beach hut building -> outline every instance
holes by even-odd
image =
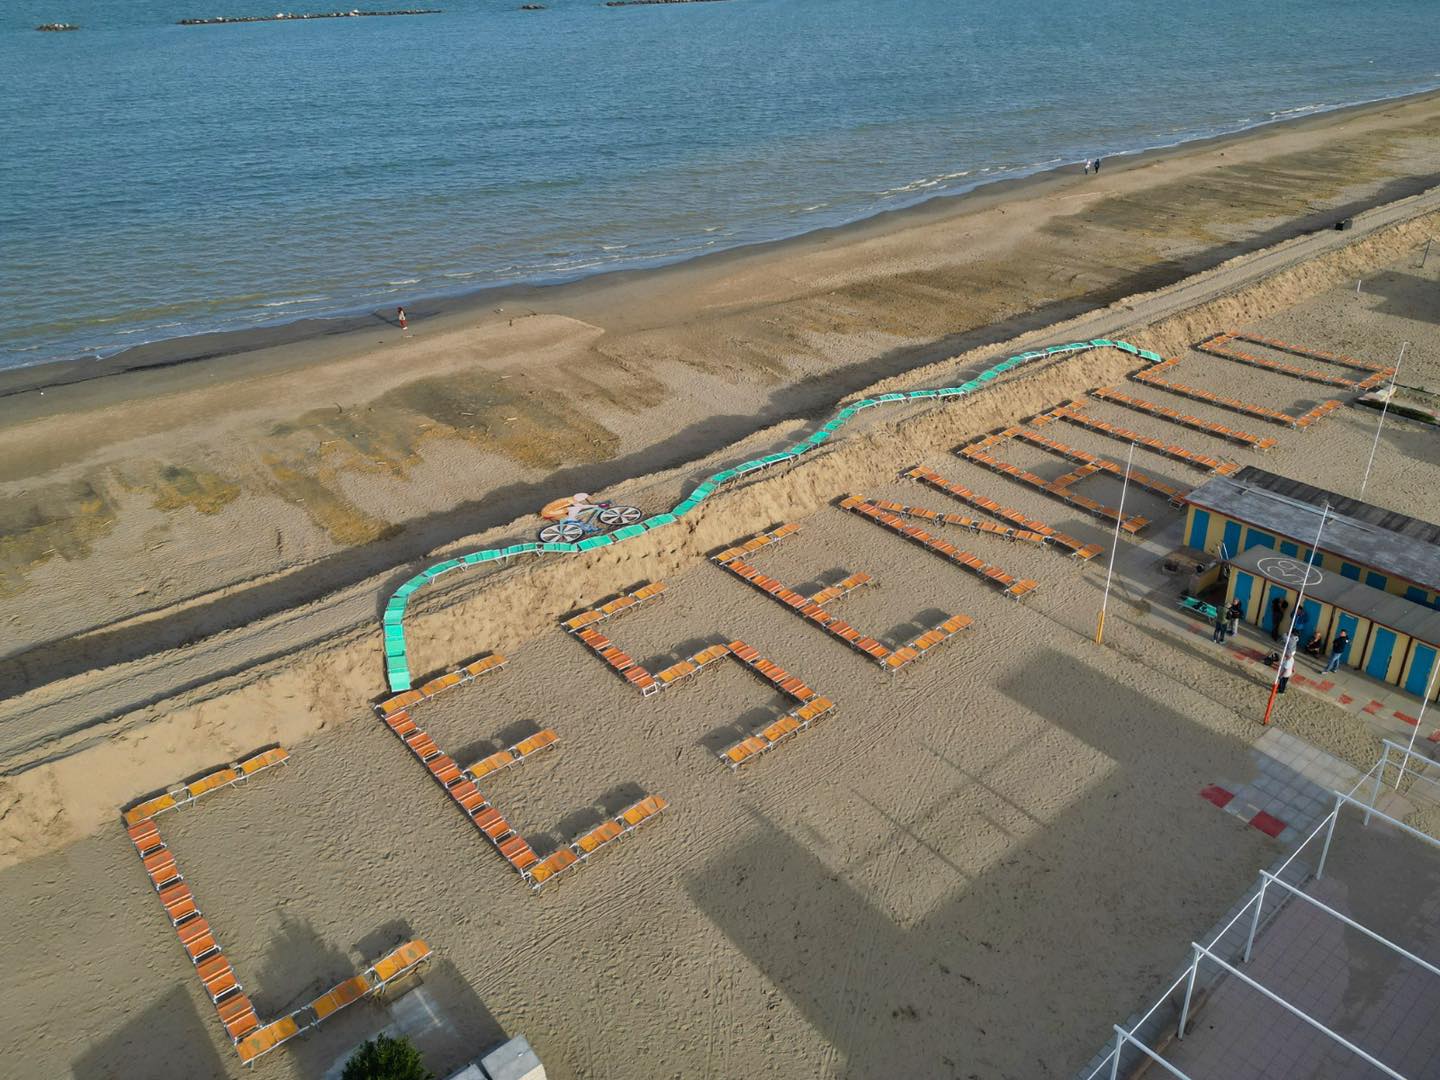
[[[1308,633],[1322,633],[1328,642],[1344,627],[1352,638],[1344,663],[1419,696],[1423,694],[1440,656],[1440,526],[1249,467],[1229,477],[1215,477],[1187,495],[1186,545],[1219,556],[1231,565],[1225,602],[1239,598],[1247,620],[1269,632],[1271,600],[1281,596],[1290,611],[1298,599],[1301,582],[1305,582]],[[1311,551],[1326,503],[1331,507],[1313,559]],[[1437,677],[1434,696],[1440,699],[1440,681]]]

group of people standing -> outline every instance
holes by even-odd
[[[1295,612],[1293,623],[1286,634],[1284,647],[1278,655],[1279,674],[1278,693],[1284,693],[1294,673],[1296,656],[1309,626],[1309,613],[1302,607]],[[1225,609],[1216,608],[1213,641],[1223,644],[1227,636],[1234,636],[1245,611],[1237,598]],[[1337,671],[1350,645],[1350,635],[1343,627],[1329,644],[1329,658],[1323,672],[1328,673]],[[1279,643],[1289,605],[1283,596],[1276,596],[1270,601],[1271,639]],[[1305,645],[1304,651],[1318,658],[1326,650],[1322,634],[1315,633]]]

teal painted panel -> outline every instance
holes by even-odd
[[[1383,575],[1375,571],[1370,571],[1366,573],[1365,583],[1370,586],[1379,589],[1384,590],[1388,583],[1388,579]]]
[[[1296,557],[1298,554],[1298,549],[1295,544],[1287,541],[1282,541],[1279,546],[1280,553],[1287,556]]]
[[[1355,565],[1347,563],[1342,563],[1340,571],[1343,577],[1358,581],[1360,578],[1360,568]]]

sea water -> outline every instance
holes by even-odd
[[[6,106],[0,160],[0,367],[113,351],[148,340],[382,307],[504,283],[553,281],[674,260],[859,219],[885,209],[1090,157],[1146,148],[1440,85],[1440,0],[1207,0],[1203,3],[1104,0],[747,0],[607,8],[596,0],[547,0],[547,11],[519,11],[520,0],[431,0],[442,15],[181,27],[178,18],[275,13],[256,0],[10,0],[0,11],[0,86]],[[77,33],[35,33],[36,23],[78,22]],[[326,10],[324,0],[286,0],[284,10]],[[432,4],[378,0],[368,8]]]

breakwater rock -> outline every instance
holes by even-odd
[[[280,13],[264,16],[193,18],[178,20],[178,25],[189,26],[280,21],[300,21],[331,18],[408,16],[441,13],[441,9],[409,9],[405,10],[371,11],[354,10],[313,13]]]
[[[47,32],[53,32],[74,31],[80,29],[79,24],[55,23],[40,24],[34,28],[38,31]]]

